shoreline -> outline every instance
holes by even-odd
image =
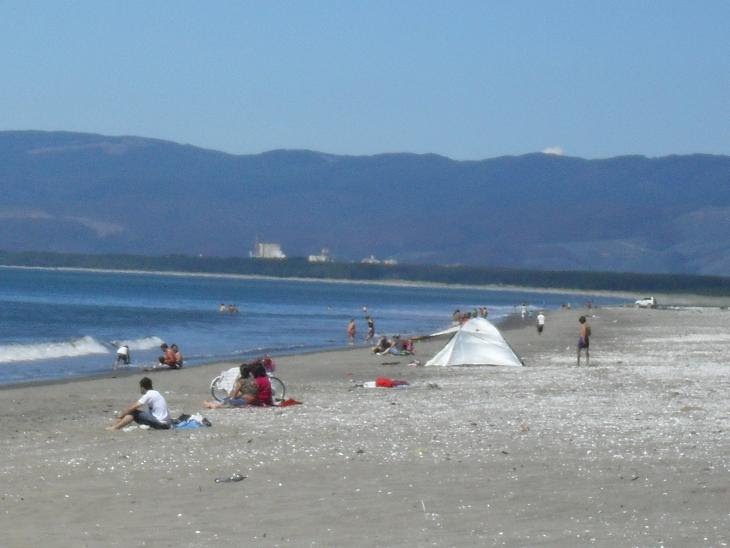
[[[177,373],[182,370],[187,370],[201,368],[206,368],[217,365],[227,369],[247,360],[243,359],[231,359],[223,358],[184,367],[180,370],[167,370],[163,368],[147,371],[140,368],[128,368],[122,367],[115,370],[102,371],[95,373],[81,376],[50,379],[29,380],[5,384],[0,384],[0,391],[16,388],[27,388],[108,379],[138,375],[144,375],[148,373]],[[363,344],[361,345],[349,345],[315,348],[307,350],[277,353],[273,356],[276,360],[283,358],[294,358],[312,355],[365,350],[372,348],[372,344]],[[493,323],[501,331],[520,328],[518,324],[512,322],[513,317],[519,318],[519,313],[512,313]],[[435,339],[440,339],[447,336],[438,336],[434,337],[429,334],[412,334],[411,338],[420,342]]]
[[[80,382],[93,381],[140,375],[166,373],[174,374],[193,369],[206,368],[218,365],[224,368],[230,368],[247,360],[220,359],[209,361],[179,369],[168,369],[162,368],[146,370],[142,368],[122,367],[118,369],[98,372],[93,374],[69,378],[45,379],[33,380],[7,384],[0,384],[0,391],[16,388],[28,388],[68,384]],[[334,352],[343,352],[361,350],[369,347],[364,346],[323,348],[274,355],[275,360],[282,358],[294,358],[298,356],[307,356],[313,354],[324,354]]]
[[[214,364],[149,375],[168,402],[172,414],[202,412],[214,426],[196,430],[106,432],[114,414],[139,396],[137,375],[1,390],[6,415],[0,425],[0,475],[3,479],[3,503],[0,512],[4,546],[159,546],[201,548],[233,539],[260,546],[544,546],[722,546],[730,541],[730,518],[726,506],[730,483],[730,421],[725,396],[730,389],[726,355],[728,310],[717,309],[641,310],[630,307],[549,311],[543,335],[537,335],[533,319],[513,318],[502,333],[529,367],[408,367],[413,356],[375,356],[362,346],[277,358],[276,375],[286,382],[287,394],[303,403],[287,408],[202,410],[210,381],[223,367]],[[593,328],[591,367],[574,367],[578,315],[587,314]],[[409,380],[408,389],[366,389],[356,385],[379,376]],[[415,358],[424,362],[444,346],[445,339],[417,341]],[[245,475],[243,482],[217,483],[216,478]]]
[[[39,387],[74,383],[131,376],[139,374],[169,372],[164,369],[149,371],[138,368],[120,368],[115,370],[100,371],[86,375],[45,379],[29,380],[7,383],[0,383],[0,392],[17,388]],[[371,348],[372,345],[363,344],[354,346],[346,345],[313,348],[306,350],[286,351],[279,353],[274,352],[275,359],[331,353],[353,351]],[[491,321],[502,333],[523,328],[525,322],[532,322],[534,318],[530,316],[525,320],[521,319],[519,312],[512,312],[500,318],[496,321]],[[251,356],[241,356],[239,360],[224,357],[185,367],[185,370],[201,368],[217,365],[225,368],[234,366],[251,358]],[[671,308],[682,309],[702,308],[723,310],[723,306],[699,304],[691,304],[687,305],[672,305]],[[590,309],[582,309],[588,314],[600,310],[615,308],[634,308],[628,305],[607,305]],[[420,342],[435,339],[429,334],[410,334],[411,337]],[[569,313],[578,309],[563,310]],[[554,314],[558,309],[548,311]]]

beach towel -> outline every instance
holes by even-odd
[[[377,377],[375,383],[375,387],[393,388],[399,386],[408,385],[409,381],[392,379],[385,377]]]
[[[177,429],[195,429],[199,428],[206,427],[206,425],[193,419],[189,419],[172,426]]]
[[[172,427],[176,429],[193,429],[212,426],[211,422],[199,413],[192,416],[185,414],[180,415],[176,421],[173,421]]]

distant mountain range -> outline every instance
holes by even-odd
[[[543,269],[687,273],[728,275],[730,265],[730,157],[706,155],[671,156],[659,158],[631,156],[594,160],[539,154],[474,161],[457,161],[436,155],[386,154],[371,156],[339,156],[317,152],[280,150],[254,155],[233,155],[159,140],[62,132],[0,131],[0,249],[90,253],[175,254],[214,256],[246,256],[256,240],[279,243],[289,256],[303,256],[327,247],[338,260],[358,260],[370,255],[409,263],[477,265]]]

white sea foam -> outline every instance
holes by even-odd
[[[127,345],[132,350],[145,350],[159,347],[164,342],[160,337],[152,336],[138,339],[122,340],[116,341],[112,344],[116,346]]]
[[[14,344],[0,345],[0,363],[6,363],[22,361],[29,361],[100,354],[109,354],[109,349],[92,337],[85,336],[80,338],[62,342],[47,342],[27,344]]]

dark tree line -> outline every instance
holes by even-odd
[[[198,257],[180,255],[160,256],[76,254],[65,254],[45,252],[0,252],[0,264],[10,266],[77,268],[112,270],[128,270],[252,275],[287,278],[291,277],[375,281],[393,281],[397,280],[472,285],[497,284],[557,289],[610,290],[640,293],[689,293],[712,296],[730,296],[730,277],[712,276],[575,271],[531,270],[457,266],[400,264],[396,265],[353,263],[310,263],[304,258],[277,260],[244,258]]]

